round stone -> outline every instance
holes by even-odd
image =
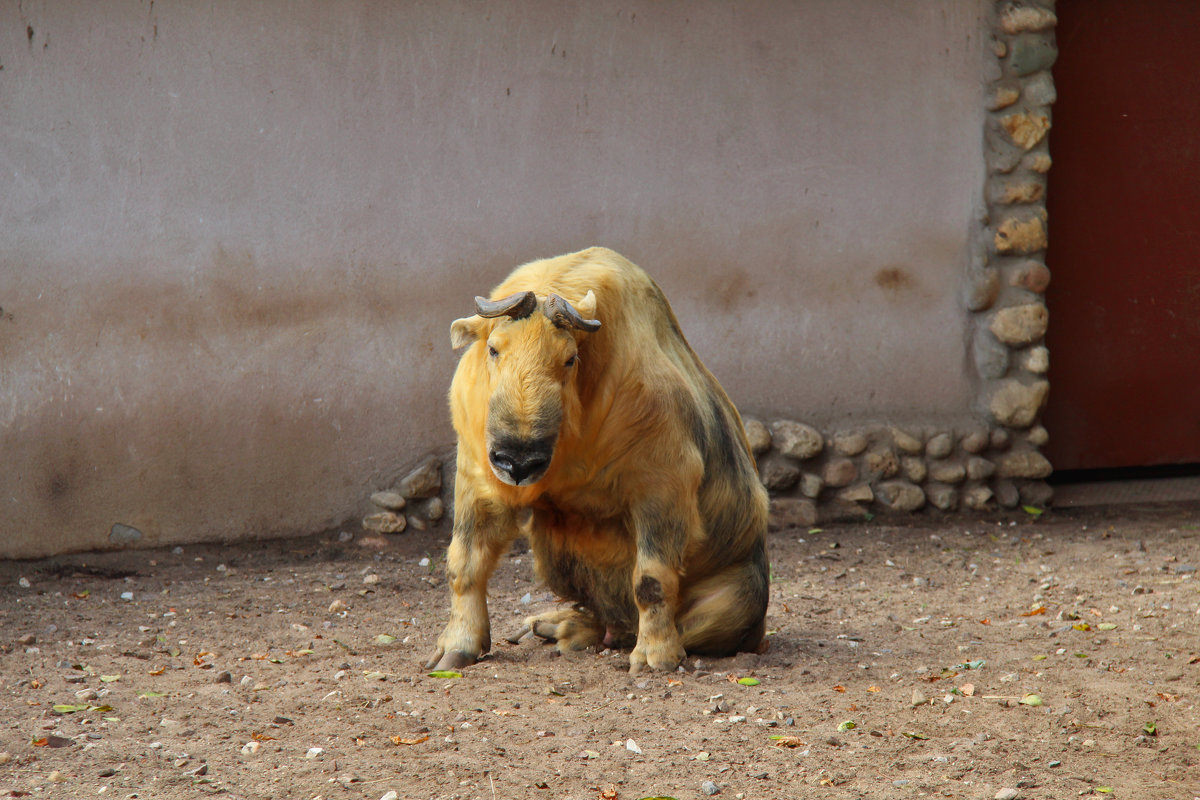
[[[861,483],[842,490],[837,495],[839,499],[846,502],[863,503],[868,503],[875,499],[874,493],[869,484]]]
[[[433,457],[429,457],[400,481],[397,490],[403,497],[410,500],[428,498],[440,493],[442,481],[441,474],[441,462]]]
[[[366,516],[362,522],[363,528],[381,533],[398,533],[405,530],[407,523],[405,516],[388,511]]]
[[[977,371],[982,378],[995,380],[1004,377],[1008,370],[1010,361],[1010,350],[985,328],[978,328],[973,336],[972,347],[974,361]]]
[[[772,530],[781,530],[794,527],[807,528],[817,523],[817,512],[815,504],[807,498],[771,498],[770,505],[769,525]]]
[[[823,438],[819,432],[810,426],[793,421],[781,420],[772,424],[772,440],[777,450],[786,456],[800,460],[805,460],[816,456],[823,450],[824,446]]]
[[[1026,150],[1030,149],[1044,138],[1050,127],[1050,122],[1048,116],[1044,114],[1028,113],[1013,113],[1002,118],[1001,123],[1014,143]]]
[[[1053,498],[1053,488],[1043,481],[1038,480],[1024,483],[1020,486],[1019,490],[1021,499],[1023,503],[1040,507],[1044,507],[1050,504]]]
[[[813,498],[817,498],[824,487],[824,481],[819,475],[812,473],[805,473],[801,476],[799,485],[801,493],[806,497]]]
[[[997,461],[997,473],[1000,477],[1015,478],[1044,479],[1052,473],[1052,464],[1040,453],[1033,450],[1019,450],[1002,455]]]
[[[1023,77],[1047,69],[1053,65],[1057,57],[1058,52],[1051,33],[1023,33],[1016,37],[1010,48],[1009,59],[1009,67],[1018,76]]]
[[[897,448],[907,453],[915,455],[922,454],[924,447],[923,442],[919,438],[908,433],[898,428],[892,428],[891,433],[893,441]]]
[[[1056,15],[1049,10],[1032,6],[1011,5],[1005,9],[1000,18],[1000,26],[1007,34],[1016,34],[1029,31],[1041,31],[1056,25],[1057,21]]]
[[[940,484],[931,484],[924,489],[929,503],[940,510],[947,511],[952,510],[957,507],[958,501],[958,491],[953,487]]]
[[[949,456],[953,449],[954,445],[954,438],[951,434],[943,432],[936,435],[930,438],[926,445],[926,455],[935,459],[941,459]]]
[[[1049,286],[1051,275],[1047,266],[1039,261],[1029,260],[1024,262],[1010,274],[1010,285],[1016,288],[1022,288],[1038,294],[1043,294]]]
[[[867,436],[861,433],[855,432],[844,432],[833,435],[833,447],[840,454],[844,456],[854,456],[859,454],[866,450],[869,442]]]
[[[1017,488],[1011,481],[1005,480],[996,480],[993,485],[993,489],[995,493],[995,498],[999,505],[1005,508],[1015,508],[1020,502],[1020,496]]]
[[[1023,91],[1027,101],[1033,106],[1046,106],[1054,104],[1057,99],[1057,93],[1051,75],[1047,70],[1027,79],[1024,86]]]
[[[1027,437],[1027,441],[1034,446],[1041,447],[1046,445],[1049,441],[1049,434],[1046,428],[1040,425],[1037,425],[1029,430]]]
[[[425,509],[425,516],[431,521],[435,522],[443,518],[445,514],[445,506],[440,497],[433,497],[427,503]]]
[[[1035,374],[1045,374],[1049,368],[1049,350],[1044,346],[1039,346],[1030,348],[1023,353],[1021,359],[1021,366],[1026,370]]]
[[[899,473],[899,463],[895,452],[890,449],[870,451],[863,459],[866,470],[873,478],[891,478]]]
[[[997,254],[1030,254],[1045,248],[1047,243],[1046,228],[1041,218],[1036,216],[1027,219],[1011,218],[1006,219],[997,226],[994,237],[994,244]]]
[[[901,460],[901,468],[905,476],[914,483],[921,483],[927,478],[927,468],[925,463],[922,459],[908,455]]]
[[[1002,428],[997,428],[992,430],[989,437],[991,445],[994,449],[1001,450],[1007,449],[1011,442],[1011,437],[1008,431]]]
[[[826,485],[834,487],[845,487],[854,482],[858,476],[858,470],[854,462],[846,458],[835,458],[828,462],[822,470],[822,478]]]
[[[930,479],[941,483],[952,484],[960,483],[966,479],[966,469],[962,464],[955,462],[937,462],[929,466],[929,475]]]
[[[875,494],[877,499],[884,505],[892,510],[904,512],[916,511],[925,504],[925,493],[916,485],[903,481],[885,481],[877,486]]]
[[[1000,288],[1000,279],[997,271],[992,268],[986,268],[971,275],[967,287],[966,304],[969,310],[976,312],[983,311],[992,307],[999,294]]]
[[[756,457],[770,450],[772,442],[770,433],[767,428],[761,421],[751,418],[745,418],[743,422],[745,432],[750,445],[751,451]]]
[[[982,430],[977,430],[963,436],[959,444],[965,452],[975,454],[981,453],[988,447],[989,439],[987,432]]]
[[[783,458],[774,457],[766,459],[759,471],[763,485],[771,492],[781,492],[793,488],[800,478],[801,471],[798,466]]]
[[[990,477],[995,471],[996,467],[992,462],[984,458],[977,456],[972,456],[967,461],[966,469],[967,477],[973,480],[984,480]]]
[[[1002,381],[994,390],[989,403],[989,409],[996,421],[1004,425],[1016,428],[1026,428],[1033,424],[1048,395],[1049,383],[1042,378],[1027,384],[1015,379]]]
[[[989,504],[993,497],[993,493],[991,489],[986,486],[979,485],[967,488],[964,493],[963,498],[964,503],[969,509],[979,511],[987,509]]]
[[[400,493],[393,491],[381,491],[371,495],[371,502],[375,505],[389,511],[399,511],[405,508],[406,501]]]
[[[1020,90],[1011,86],[999,86],[994,90],[993,94],[988,103],[988,110],[993,111],[997,111],[1008,107],[1014,104],[1020,97]]]
[[[1042,338],[1047,331],[1049,314],[1045,305],[1041,303],[1030,303],[997,310],[993,315],[988,329],[1001,341],[1011,346],[1022,346],[1030,344]]]

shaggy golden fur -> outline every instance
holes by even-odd
[[[723,655],[761,647],[768,588],[766,546],[767,496],[758,478],[739,415],[726,394],[688,345],[661,290],[642,270],[609,249],[595,248],[521,266],[491,293],[492,300],[531,290],[537,295],[537,311],[522,318],[476,316],[454,321],[451,342],[465,349],[451,385],[450,402],[458,443],[454,530],[447,561],[452,613],[428,666],[448,669],[471,663],[491,646],[485,587],[497,560],[514,538],[524,535],[530,540],[539,579],[575,607],[527,619],[525,629],[556,642],[561,650],[633,644],[630,668],[674,669],[687,652]],[[544,473],[521,484],[494,466],[496,450],[511,446],[516,449],[541,447],[551,457]],[[542,310],[551,293],[567,299],[582,317],[601,321],[595,333],[555,324]]]

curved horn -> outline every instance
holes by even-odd
[[[556,294],[550,294],[544,304],[544,313],[552,321],[554,325],[560,328],[572,328],[588,332],[593,332],[599,329],[602,324],[597,320],[585,320],[569,302]]]
[[[528,316],[536,309],[537,301],[534,292],[527,291],[517,293],[496,301],[492,301],[482,297],[475,297],[476,312],[480,317],[491,318],[502,316],[508,316],[516,320],[522,319]]]

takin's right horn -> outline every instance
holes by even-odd
[[[502,316],[508,316],[515,320],[520,320],[530,315],[537,308],[537,300],[533,291],[527,291],[514,294],[496,301],[492,301],[479,296],[475,297],[476,312],[480,317],[491,318]]]

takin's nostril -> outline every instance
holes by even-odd
[[[505,472],[518,484],[526,478],[542,470],[550,460],[548,455],[540,452],[516,452],[499,450],[490,452],[489,457],[495,467]]]

